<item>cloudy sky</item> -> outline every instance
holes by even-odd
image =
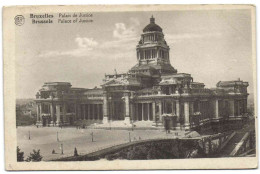
[[[44,82],[64,81],[69,82],[75,87],[79,87],[92,88],[101,84],[105,73],[113,73],[115,68],[119,72],[126,72],[137,63],[135,49],[143,29],[149,22],[149,18],[153,15],[156,23],[162,27],[167,42],[170,47],[170,60],[172,65],[181,73],[191,73],[195,82],[204,82],[207,88],[215,87],[216,83],[221,80],[234,80],[239,78],[250,83],[249,92],[253,92],[251,22],[250,10],[224,10],[208,11],[186,11],[152,12],[93,13],[93,23],[81,24],[57,24],[33,25],[27,22],[21,27],[16,27],[16,94],[17,98],[34,98],[37,91],[40,89]]]

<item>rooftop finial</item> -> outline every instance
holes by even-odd
[[[152,17],[150,19],[150,23],[155,23],[155,19],[152,14]]]

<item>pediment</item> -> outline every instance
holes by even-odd
[[[115,79],[108,81],[103,84],[105,86],[114,86],[127,85],[128,83],[128,81],[126,80],[120,80]]]

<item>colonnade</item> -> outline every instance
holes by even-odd
[[[76,105],[75,103],[71,103],[68,105],[74,105],[73,110],[68,113],[67,112],[67,108],[66,103],[37,103],[37,109],[36,107],[37,117],[37,123],[41,125],[48,124],[54,124],[58,126],[62,122],[67,122],[71,120],[67,120],[67,114],[70,114],[73,118],[71,119],[75,120],[76,112]],[[44,117],[46,118],[43,118]],[[47,123],[44,123],[45,122]]]
[[[103,118],[103,113],[102,106],[103,108],[102,104],[81,104],[80,107],[81,113],[79,119],[86,120],[102,120]]]

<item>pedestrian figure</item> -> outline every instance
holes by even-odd
[[[52,150],[52,154],[55,154],[56,153],[54,149]]]
[[[139,140],[141,140],[141,137],[139,135]]]

